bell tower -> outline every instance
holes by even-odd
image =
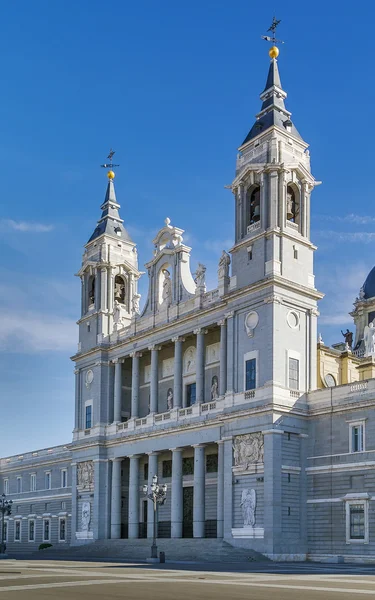
[[[310,239],[310,194],[317,182],[311,174],[308,144],[303,140],[291,118],[291,113],[284,107],[287,93],[283,90],[279,73],[277,59],[280,50],[274,45],[269,52],[271,60],[265,87],[260,96],[262,103],[260,112],[256,116],[256,120],[239,149],[236,166],[236,175],[232,185],[235,201],[235,244],[232,250],[232,264],[235,286],[240,288],[271,276],[282,277],[314,289],[313,254],[315,248]]]
[[[136,247],[124,225],[119,213],[120,206],[116,198],[114,183],[115,174],[112,159],[114,152],[110,151],[110,163],[101,166],[109,168],[107,175],[108,183],[105,198],[101,207],[102,213],[95,229],[85,247],[81,268],[77,275],[81,278],[82,286],[81,317],[79,321],[79,351],[86,351],[100,344],[112,333],[129,325],[133,314],[138,311],[140,297],[137,291],[138,280],[141,274],[138,269],[138,260]]]

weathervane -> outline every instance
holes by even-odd
[[[112,160],[115,153],[112,148],[111,148],[109,153],[107,157],[109,160],[109,164],[105,163],[100,166],[103,168],[109,168],[107,175],[109,179],[114,179],[115,175],[113,168],[120,166],[121,165],[115,164],[112,161]]]
[[[275,34],[276,36],[276,31],[281,21],[282,20],[277,20],[275,16],[274,15],[273,20],[271,25],[267,31],[269,31],[273,34],[270,36],[261,36],[261,38],[267,41],[272,43],[274,45],[277,43],[284,43],[284,41],[276,39]]]

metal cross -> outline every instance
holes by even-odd
[[[277,43],[284,43],[284,41],[276,39],[275,34],[276,36],[276,31],[281,21],[282,20],[277,20],[275,16],[274,15],[273,20],[271,26],[269,27],[267,31],[269,31],[273,34],[270,36],[261,36],[261,38],[272,43],[274,45]]]
[[[108,158],[110,162],[109,163],[105,163],[100,166],[103,168],[110,168],[112,171],[112,168],[120,166],[117,164],[113,164],[112,160],[115,153],[112,148],[111,148],[109,153],[107,157]]]

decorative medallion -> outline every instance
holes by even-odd
[[[245,471],[252,465],[264,462],[264,438],[262,432],[249,433],[251,434],[240,435],[235,437],[233,446],[235,467],[239,467]]]
[[[86,373],[85,379],[86,385],[86,387],[89,387],[92,383],[94,379],[94,374],[92,370],[90,368]]]
[[[287,317],[287,322],[290,328],[294,329],[298,329],[299,328],[300,320],[299,314],[295,311],[290,311],[288,312]]]
[[[253,337],[254,335],[254,331],[257,326],[259,322],[259,316],[257,312],[253,311],[251,311],[246,315],[245,320],[245,329],[248,336],[249,337]]]
[[[329,373],[328,373],[324,378],[326,386],[329,387],[335,387],[336,385],[336,381],[333,375]]]

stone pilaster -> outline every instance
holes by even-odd
[[[202,329],[197,329],[193,331],[196,336],[196,403],[199,404],[205,402],[204,392],[205,394],[205,338],[206,330]]]
[[[148,470],[148,488],[150,489],[152,482],[153,476],[158,474],[158,452],[149,453]],[[153,535],[154,512],[153,503],[151,500],[148,500],[147,523],[147,537],[152,539]]]
[[[222,440],[224,443],[224,459],[223,457],[224,465],[224,512],[223,519],[224,539],[232,539],[233,507],[233,476],[232,472],[233,460],[232,437],[227,437]]]
[[[173,408],[181,408],[182,406],[183,367],[182,363],[183,359],[182,354],[182,346],[184,339],[179,337],[171,338],[175,345],[174,360],[174,389]]]
[[[183,485],[182,462],[182,458],[183,448],[175,448],[171,450],[172,452],[172,478],[171,501],[171,538],[182,538],[183,513]]]
[[[76,369],[74,372],[75,376],[75,420],[74,429],[77,430],[81,429],[80,417],[81,413],[81,376],[80,369]]]
[[[271,559],[274,554],[279,554],[281,550],[282,531],[282,439],[283,431],[274,429],[261,432],[264,434],[264,532],[265,552]]]
[[[225,315],[227,322],[227,386],[227,391],[231,392],[235,391],[234,388],[234,331],[234,315],[233,310]]]
[[[130,355],[132,358],[132,378],[131,401],[131,418],[138,418],[139,414],[139,382],[140,376],[139,363],[139,359],[142,355],[138,352],[134,352]]]
[[[205,538],[205,449],[204,445],[194,445],[194,491],[193,514],[193,538]]]
[[[135,539],[139,537],[139,461],[140,455],[133,455],[129,457],[130,462],[129,475],[129,494],[128,517],[128,535],[129,539]]]
[[[122,395],[122,359],[114,359],[113,362],[115,366],[114,383],[114,422],[117,423],[121,422]]]
[[[111,497],[111,539],[117,539],[121,538],[121,466],[122,458],[117,458],[112,460],[112,474]]]
[[[218,446],[218,462],[217,485],[217,538],[224,538],[224,441],[221,440],[217,442]]]
[[[153,414],[158,412],[158,387],[159,383],[158,358],[158,354],[161,347],[154,345],[149,347],[149,349],[151,352],[151,370],[150,393],[150,413]]]
[[[224,396],[226,392],[227,386],[227,326],[226,319],[223,319],[217,323],[220,327],[220,361],[219,384],[219,395]]]

